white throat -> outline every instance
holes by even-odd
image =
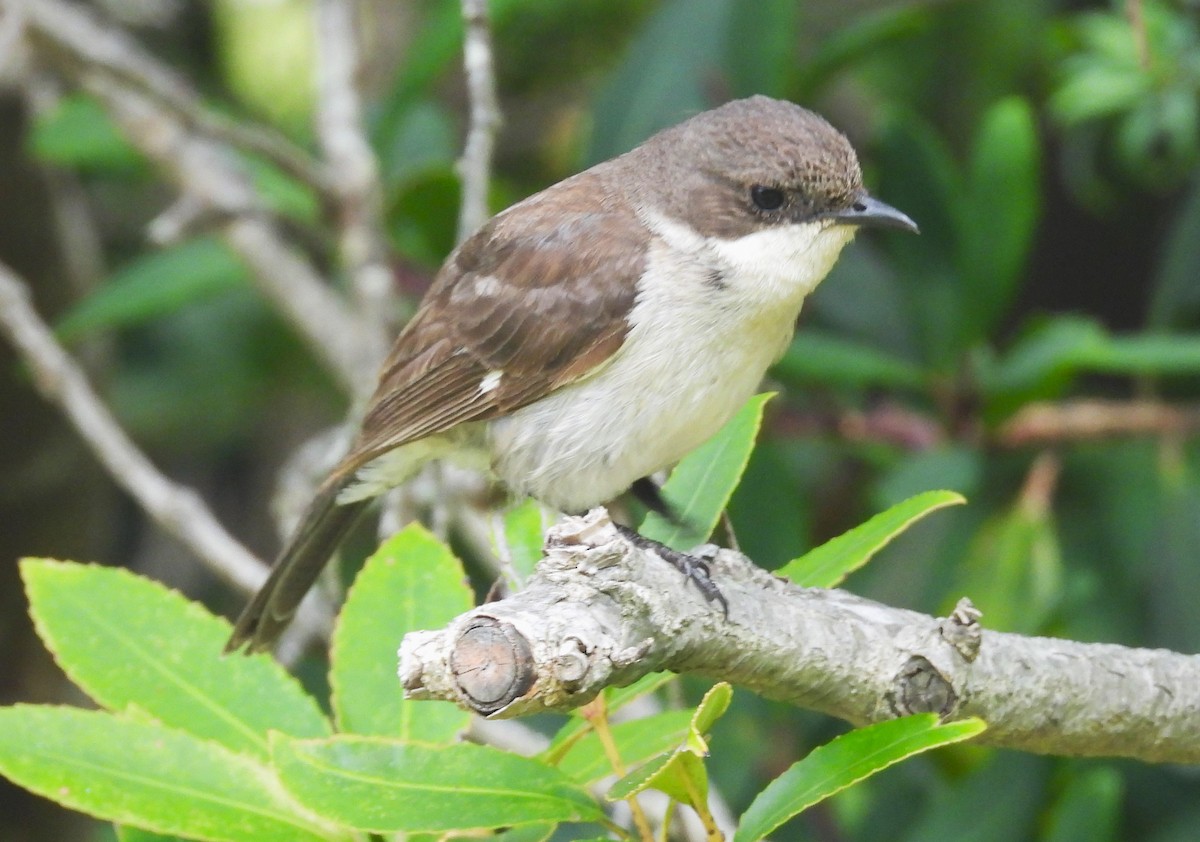
[[[736,238],[704,237],[685,223],[653,211],[644,211],[643,220],[666,244],[680,255],[689,255],[719,270],[732,298],[739,299],[745,307],[796,307],[793,320],[803,300],[829,272],[843,248],[854,236],[855,228],[828,220],[767,227]]]

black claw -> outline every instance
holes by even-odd
[[[689,581],[694,583],[708,602],[718,602],[726,619],[728,619],[728,603],[713,579],[708,564],[696,557],[683,553],[678,553],[665,559],[682,572]]]
[[[720,604],[724,617],[728,620],[728,603],[713,579],[708,565],[703,559],[671,548],[651,539],[646,538],[631,528],[616,523],[617,530],[638,548],[654,553],[680,571],[688,581],[694,583],[707,602],[716,602]]]

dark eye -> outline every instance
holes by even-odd
[[[761,185],[753,185],[750,191],[751,200],[758,209],[765,211],[775,211],[782,207],[785,201],[785,196],[782,190]]]

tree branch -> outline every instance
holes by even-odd
[[[58,0],[40,0],[22,5],[32,42],[97,98],[134,144],[180,187],[193,220],[201,218],[215,226],[233,250],[247,263],[258,288],[310,344],[316,354],[352,395],[368,391],[379,357],[378,343],[369,341],[362,323],[303,256],[286,244],[228,146],[195,128],[196,117],[181,106],[183,93],[172,94],[175,77],[148,55],[131,53],[135,48],[120,30],[99,24],[83,10]]]
[[[361,322],[303,255],[287,244],[276,227],[260,209],[258,198],[247,177],[238,169],[225,146],[189,131],[179,120],[147,98],[98,74],[85,73],[81,81],[86,89],[97,97],[133,143],[167,173],[186,195],[206,210],[223,239],[246,263],[259,290],[307,340],[316,354],[352,395],[368,390],[379,357],[376,343],[365,341]]]
[[[979,716],[990,724],[982,742],[1033,752],[1080,756],[1113,755],[1163,762],[1200,762],[1200,656],[982,631],[976,611],[965,601],[951,618],[940,620],[912,611],[888,607],[838,590],[803,589],[771,575],[732,550],[716,550],[710,566],[730,609],[727,620],[670,566],[630,545],[616,531],[603,508],[580,518],[567,518],[548,533],[546,554],[528,588],[508,599],[484,605],[459,617],[444,630],[411,633],[401,646],[401,677],[408,697],[447,699],[484,714],[501,717],[583,705],[608,685],[625,685],[652,671],[694,672],[739,684],[765,695],[862,724],[930,710],[949,718]]]
[[[1005,422],[997,432],[996,439],[1003,447],[1023,447],[1137,435],[1148,436],[1190,436],[1200,432],[1200,405],[1175,405],[1155,400],[1118,401],[1097,399],[1077,399],[1058,402],[1039,402],[1026,405]]]
[[[161,106],[170,110],[196,130],[262,156],[293,176],[322,191],[328,189],[328,182],[310,155],[276,132],[219,114],[203,106],[189,83],[151,55],[122,30],[102,23],[86,8],[57,0],[16,0],[22,5],[32,38],[37,45],[66,59],[99,71],[153,98]]]
[[[317,134],[330,172],[338,174],[330,189],[336,203],[341,257],[351,281],[361,315],[370,324],[382,358],[395,304],[391,273],[388,267],[382,221],[382,193],[377,159],[364,133],[361,100],[357,86],[360,70],[355,0],[318,0],[316,11],[318,58]]]
[[[496,133],[501,122],[496,90],[490,29],[486,0],[462,0],[462,13],[465,25],[464,50],[464,64],[470,103],[469,129],[463,153],[457,167],[462,183],[462,195],[457,238],[460,243],[481,227],[490,216],[488,201],[491,164]]]
[[[0,262],[0,330],[30,367],[36,388],[43,397],[60,408],[117,483],[128,492],[157,523],[199,557],[211,569],[241,592],[253,593],[266,578],[266,566],[226,531],[197,493],[164,477],[135,445],[90,386],[84,374],[55,339],[52,332],[33,309],[27,284],[7,266]],[[328,607],[312,599],[301,612],[300,624],[310,636],[326,635],[332,618]]]
[[[71,61],[99,70],[153,98],[158,104],[170,110],[198,131],[264,157],[295,177],[320,190],[328,189],[329,180],[311,156],[274,131],[229,118],[204,107],[192,87],[181,77],[148,53],[122,30],[103,24],[86,8],[58,0],[16,0],[24,10],[31,35],[39,47],[50,50]]]

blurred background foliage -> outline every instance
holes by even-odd
[[[897,605],[941,613],[967,593],[991,628],[1200,652],[1200,19],[1196,2],[781,0],[492,0],[502,112],[493,209],[636,144],[653,131],[727,99],[757,93],[792,99],[826,114],[859,148],[870,189],[920,222],[921,237],[873,233],[852,245],[803,313],[798,339],[772,375],[783,388],[730,514],[743,550],[773,568],[885,506],[930,487],[960,490],[971,503],[923,522],[847,583],[850,590]],[[86,95],[42,88],[0,98],[0,256],[35,282],[39,305],[90,369],[123,422],[168,473],[200,488],[238,535],[265,557],[274,550],[266,504],[281,461],[307,437],[343,416],[347,402],[301,343],[248,285],[246,271],[219,240],[205,236],[159,251],[146,245],[145,228],[174,194]],[[1191,840],[1200,838],[1200,777],[1195,770],[1099,760],[1063,760],[961,746],[903,764],[836,798],[780,831],[777,840]],[[137,566],[231,612],[239,605],[119,495],[53,413],[37,401],[7,349],[0,349],[0,554],[5,572],[0,605],[0,702],[64,698],[28,627],[10,563],[20,554],[56,555]],[[454,0],[366,2],[370,134],[381,164],[397,288],[417,296],[453,243],[465,98],[460,70],[461,20]],[[268,123],[311,145],[313,44],[310,1],[104,0],[145,45],[189,77],[216,110]],[[716,783],[737,811],[772,776],[843,725],[741,693],[714,738]],[[323,267],[333,267],[331,224],[317,195],[249,154],[243,162],[270,205]],[[0,791],[0,839],[90,838],[90,831],[6,788]],[[1039,437],[1029,435],[1028,410],[1040,406],[1052,421]],[[1063,423],[1063,411],[1083,397],[1095,401],[1078,409],[1084,425]]]

